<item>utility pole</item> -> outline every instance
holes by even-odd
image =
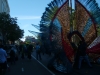
[[[69,6],[70,18],[70,30],[72,33],[73,29],[73,22],[72,11],[72,0],[70,0]]]

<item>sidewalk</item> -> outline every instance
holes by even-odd
[[[72,73],[69,75],[100,75],[100,64],[92,64],[93,66],[93,68],[91,68],[86,64],[82,64],[82,66],[80,70],[76,69],[73,69]],[[50,59],[52,59],[53,55],[52,53],[50,56],[47,54],[43,54],[45,55],[41,54],[42,60],[37,60],[40,61],[46,68],[48,63],[49,63]],[[56,75],[66,75],[66,74],[53,70],[51,71]],[[35,57],[36,57],[36,53],[35,51],[31,54]]]

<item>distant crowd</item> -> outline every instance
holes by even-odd
[[[15,61],[19,59],[20,56],[23,60],[26,56],[29,60],[30,59],[32,58],[31,55],[34,49],[35,51],[36,49],[36,57],[38,61],[38,57],[41,61],[41,57],[40,52],[41,52],[40,48],[40,44],[38,43],[34,45],[32,43],[28,44],[22,43],[20,45],[12,44],[14,45],[10,44],[4,45],[3,46],[2,41],[0,41],[0,75],[3,75],[1,74],[3,71],[7,71],[5,70],[7,69],[9,65],[8,64],[8,59],[11,64],[15,64],[17,62]]]

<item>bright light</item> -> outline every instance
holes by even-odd
[[[22,41],[25,41],[25,38],[21,38]]]

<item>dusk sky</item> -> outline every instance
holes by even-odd
[[[32,24],[39,25],[41,18],[42,15],[45,11],[45,7],[48,7],[47,3],[48,4],[53,0],[8,0],[9,5],[10,9],[10,13],[11,17],[17,17],[18,19],[18,24],[22,30],[23,28],[24,30],[25,34],[24,32],[24,37],[29,35],[30,36],[35,36],[33,34],[28,31],[29,30],[30,30],[34,31],[39,32],[36,28],[32,26]],[[100,0],[96,0],[98,4],[100,4]]]

